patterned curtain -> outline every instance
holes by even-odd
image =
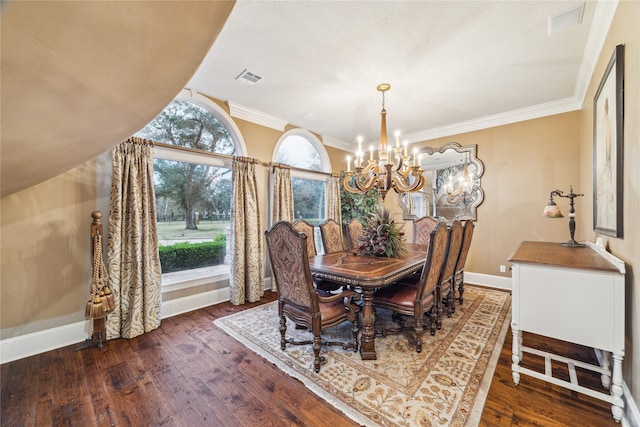
[[[338,224],[342,224],[341,214],[341,210],[340,187],[341,183],[340,179],[338,175],[332,174],[328,181],[327,196],[327,219],[334,219]]]
[[[273,201],[272,222],[274,223],[281,220],[293,221],[294,217],[293,194],[290,166],[281,164],[273,164]]]
[[[255,171],[255,160],[243,157],[234,157],[232,168],[232,180],[233,184],[231,214],[231,249],[232,257],[230,283],[231,303],[237,305],[247,302],[257,302],[264,295],[264,267],[264,246],[258,201],[257,186]]]
[[[122,337],[132,338],[155,329],[160,325],[161,283],[161,269],[158,251],[155,199],[153,181],[153,143],[139,138],[130,138],[113,149],[112,178],[109,223],[108,248],[109,285],[114,295],[115,309],[107,316],[107,339]]]

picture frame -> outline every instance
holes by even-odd
[[[624,127],[624,45],[617,45],[603,76],[594,98],[594,134],[593,157],[593,218],[594,230],[599,233],[619,238],[623,237],[623,167],[624,153],[623,149]]]

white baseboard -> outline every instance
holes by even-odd
[[[87,320],[66,325],[6,339],[0,341],[0,364],[16,360],[84,341],[88,335],[88,325]]]
[[[498,276],[479,273],[470,272],[464,271],[464,281],[465,283],[489,287],[500,289],[512,290],[511,277]]]

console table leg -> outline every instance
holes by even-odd
[[[512,341],[512,375],[514,383],[518,386],[520,379],[520,369],[519,364],[522,358],[522,352],[521,347],[522,345],[521,332],[519,331],[512,325],[513,338]]]
[[[613,417],[616,422],[621,422],[624,412],[624,402],[622,398],[623,391],[622,384],[622,365],[623,355],[613,353],[613,361],[612,384],[610,390],[613,402],[611,410]]]
[[[611,352],[607,351],[602,351],[602,367],[606,372],[601,375],[601,381],[604,388],[610,391],[611,379]]]

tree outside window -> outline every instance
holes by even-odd
[[[175,158],[157,158],[154,162],[154,187],[156,196],[159,243],[163,273],[212,265],[223,263],[226,250],[226,232],[229,226],[229,219],[231,195],[231,172],[220,160],[216,162],[207,153],[235,154],[235,146],[228,130],[212,113],[188,101],[175,100],[151,122],[135,135],[139,137],[175,146],[198,150],[189,152],[189,159],[185,161],[177,153]]]

